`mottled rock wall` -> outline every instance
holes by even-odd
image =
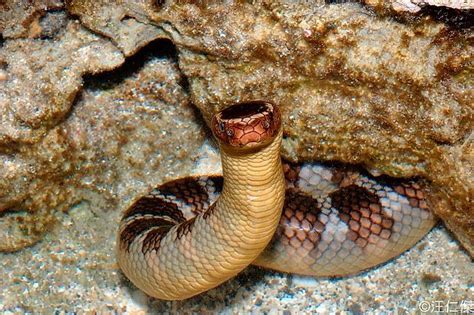
[[[25,38],[6,40],[0,51],[0,63],[4,64],[4,80],[0,80],[0,212],[4,213],[0,219],[1,251],[13,251],[36,242],[55,221],[54,211],[63,211],[80,202],[89,202],[96,211],[119,211],[133,201],[137,194],[144,193],[161,181],[189,173],[192,160],[206,136],[195,110],[190,104],[187,92],[182,88],[183,79],[176,64],[174,48],[170,42],[154,42],[126,61],[121,52],[109,41],[88,31],[77,21],[71,21],[51,39],[33,39]],[[99,76],[87,76],[85,86],[83,76],[112,69],[117,69]],[[112,221],[107,228],[113,234],[117,228]]]
[[[393,16],[393,3],[385,4],[369,0],[367,6],[357,3],[332,4],[280,1],[262,1],[221,5],[150,1],[139,2],[123,0],[119,4],[112,1],[66,1],[65,9],[69,14],[66,28],[59,31],[52,43],[44,38],[47,23],[48,10],[37,4],[38,23],[23,23],[23,31],[10,38],[12,23],[1,23],[10,19],[0,17],[0,26],[6,39],[0,54],[0,64],[7,79],[2,81],[7,92],[0,95],[9,105],[0,109],[8,127],[0,128],[2,155],[15,163],[22,156],[38,149],[53,133],[73,119],[68,115],[75,96],[81,88],[81,77],[86,73],[105,71],[117,65],[154,39],[169,38],[177,46],[179,71],[187,81],[190,99],[200,110],[207,123],[214,112],[236,101],[260,98],[272,100],[282,106],[285,125],[284,156],[291,160],[332,160],[361,164],[374,173],[383,173],[395,176],[419,176],[426,179],[432,190],[431,204],[436,212],[470,252],[474,254],[474,224],[472,203],[474,182],[472,163],[474,159],[473,124],[473,64],[472,27],[453,28],[453,24],[426,14]],[[10,180],[1,179],[0,209],[24,207],[31,209],[25,201],[35,197],[25,188],[37,174],[33,172],[22,185],[18,169],[12,168]],[[33,87],[33,91],[16,98],[26,81]],[[82,167],[70,171],[78,181],[83,179]],[[172,91],[173,84],[184,93],[177,78],[173,83],[162,77]],[[15,64],[16,56],[22,53],[28,56],[23,63]],[[45,54],[53,59],[44,70],[42,66]],[[130,167],[140,170],[151,165],[139,163]],[[90,116],[90,111],[82,113],[74,106],[73,114]],[[51,144],[50,154],[61,150]],[[195,147],[185,145],[188,155]],[[31,157],[31,165],[38,166],[36,158]],[[189,124],[198,121],[189,115]],[[458,11],[460,17],[470,12]],[[118,186],[123,179],[113,179]],[[108,141],[108,134],[100,141]],[[94,191],[94,183],[87,188]],[[50,140],[56,145],[60,140]]]

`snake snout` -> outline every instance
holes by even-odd
[[[235,104],[221,111],[214,116],[211,124],[214,135],[220,142],[235,147],[246,147],[253,148],[267,144],[276,136],[281,126],[281,118],[279,109],[276,105],[266,101],[253,101]]]

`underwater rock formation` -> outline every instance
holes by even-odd
[[[66,115],[57,122],[48,116],[38,120],[50,127],[42,136],[25,138],[31,141],[9,143],[10,137],[3,137],[0,155],[0,212],[4,212],[0,220],[1,251],[13,251],[36,242],[55,221],[54,211],[63,211],[80,202],[90,202],[97,211],[107,211],[124,208],[140,193],[145,193],[158,182],[177,176],[188,174],[193,164],[192,160],[205,138],[203,127],[196,115],[195,109],[190,105],[188,95],[181,86],[182,78],[174,61],[172,48],[157,54],[156,45],[162,50],[167,44],[159,43],[150,45],[117,70],[100,76],[88,76],[84,90],[75,98],[61,102],[62,106],[68,108]],[[37,71],[38,79],[24,80],[15,73],[8,72],[8,80],[24,91],[32,89],[44,79]],[[43,98],[31,103],[50,112],[57,107],[48,94],[40,94]],[[67,92],[68,78],[55,78],[54,84],[59,90],[56,95]],[[68,67],[76,70],[77,85],[74,89],[78,91],[82,89],[80,75],[71,60]],[[16,91],[7,87],[0,92],[8,101]],[[74,51],[58,49],[59,56],[68,55],[75,56]],[[114,58],[107,58],[107,40],[101,55],[110,63]],[[68,74],[51,66],[47,71]],[[116,226],[112,222],[109,233],[114,233]],[[88,58],[92,63],[83,63],[93,66],[94,58]],[[26,101],[28,94],[24,94],[21,100]],[[2,113],[1,120],[5,121],[6,114]],[[9,43],[3,52],[9,52]],[[28,132],[39,132],[38,128]],[[107,93],[96,93],[100,90]],[[11,131],[17,132],[12,126]]]
[[[71,1],[66,2],[65,9],[80,21],[68,22],[84,33],[83,27],[88,28],[100,48],[98,60],[105,64],[87,68],[78,60],[71,61],[71,74],[76,81],[75,89],[37,92],[59,106],[32,108],[24,115],[32,123],[11,125],[0,142],[3,159],[15,162],[28,155],[31,166],[45,171],[53,169],[49,164],[41,164],[34,154],[53,133],[72,119],[66,115],[80,86],[80,78],[84,73],[104,71],[120,64],[122,58],[133,54],[149,42],[159,38],[168,38],[176,45],[179,69],[186,80],[190,98],[208,123],[213,113],[234,102],[249,99],[269,99],[281,105],[285,124],[284,157],[292,161],[315,160],[333,160],[364,165],[372,173],[403,177],[419,176],[426,179],[432,191],[431,206],[470,253],[474,253],[474,225],[472,200],[474,184],[472,163],[474,159],[472,90],[472,28],[453,28],[452,23],[423,15],[393,19],[386,11],[377,9],[378,1],[367,1],[367,6],[359,3],[322,4],[282,1],[267,1],[219,5],[196,5],[182,1],[174,3],[122,1],[119,6],[112,1]],[[37,209],[24,200],[31,200],[28,182],[38,177],[33,171],[21,185],[22,172],[13,167],[8,178],[0,178],[0,185],[4,194],[0,199],[0,209],[15,208]],[[8,78],[2,85],[21,76],[11,70],[9,56],[16,50],[21,51],[20,41],[46,46],[40,39],[6,39],[0,53],[0,65]],[[50,43],[50,55],[68,54],[60,44]],[[72,115],[84,115],[85,120],[91,112],[75,106]],[[173,93],[172,84],[184,93],[179,79],[169,83],[168,93]],[[81,167],[69,171],[78,180],[83,177]],[[50,145],[50,154],[62,151],[55,145]],[[186,154],[191,154],[194,147],[185,143]],[[198,124],[197,120],[188,115],[188,124]],[[36,55],[31,52],[31,58],[43,59],[44,53]],[[111,135],[93,134],[105,141]],[[142,163],[130,167],[144,168]],[[96,170],[98,178],[105,172]],[[65,173],[57,173],[58,181]],[[67,31],[62,31],[59,36],[66,36]],[[36,191],[49,191],[47,187]],[[56,144],[62,141],[50,140]]]
[[[6,76],[2,82],[0,114],[3,122],[0,126],[0,152],[12,152],[24,145],[32,145],[39,141],[48,131],[62,120],[70,110],[76,94],[81,90],[82,76],[89,73],[96,73],[116,68],[124,62],[124,57],[112,43],[90,32],[78,23],[74,21],[70,21],[62,32],[52,40],[19,39],[13,40],[6,40],[0,52],[0,63]]]

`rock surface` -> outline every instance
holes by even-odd
[[[189,172],[193,157],[205,138],[204,131],[186,92],[181,88],[182,77],[172,56],[174,52],[169,43],[151,44],[138,55],[128,60],[124,66],[105,75],[89,77],[85,85],[86,89],[78,95],[70,111],[61,123],[49,129],[36,143],[22,144],[1,153],[0,201],[2,210],[18,210],[4,215],[0,222],[1,239],[0,251],[13,251],[35,242],[55,220],[54,211],[66,210],[80,202],[90,203],[94,211],[106,211],[125,208],[139,193],[144,193],[160,182]],[[83,88],[80,81],[75,89]]]
[[[333,160],[361,164],[373,172],[399,176],[420,176],[428,181],[433,192],[431,203],[436,212],[470,252],[474,253],[474,220],[472,203],[474,183],[472,163],[474,157],[473,126],[472,29],[458,29],[426,16],[422,19],[399,21],[357,3],[318,5],[303,2],[273,1],[219,5],[196,5],[182,1],[174,3],[122,1],[120,5],[107,1],[70,1],[66,2],[66,9],[81,21],[69,21],[67,27],[55,35],[54,28],[41,26],[34,37],[24,30],[7,33],[13,28],[6,17],[0,18],[5,40],[0,52],[0,86],[1,116],[0,142],[3,176],[0,180],[0,209],[25,209],[43,218],[55,208],[64,209],[84,197],[78,184],[87,181],[87,190],[97,194],[114,195],[114,189],[129,182],[111,160],[127,161],[118,144],[109,149],[106,143],[118,143],[128,130],[119,123],[129,117],[117,108],[120,114],[97,114],[96,110],[108,110],[111,102],[126,96],[117,91],[114,98],[102,100],[103,106],[70,109],[81,86],[81,77],[87,73],[104,71],[116,67],[150,41],[167,36],[177,47],[179,70],[174,64],[172,80],[161,75],[163,103],[173,108],[189,102],[177,71],[181,71],[189,84],[190,97],[208,122],[213,113],[235,101],[262,98],[281,104],[285,123],[284,156],[291,160]],[[158,175],[158,167],[144,162],[141,154],[136,154],[136,162],[127,165],[137,173],[148,167]],[[140,140],[159,151],[160,143],[149,144],[153,136],[151,132],[143,139],[126,138],[128,145],[142,148]],[[198,120],[189,113],[174,119],[171,112],[166,121],[176,119],[198,130]],[[200,140],[182,141],[184,154],[190,154],[203,136],[199,131]],[[145,93],[132,101],[136,107],[152,98],[154,93]],[[152,115],[127,127],[144,129]],[[97,141],[75,142],[84,132]],[[86,168],[102,158],[107,166]],[[177,91],[182,95],[178,103],[168,99]],[[40,38],[47,29],[54,40]],[[155,125],[151,130],[158,134],[164,127]],[[80,129],[75,136],[68,124]],[[134,88],[128,87],[127,95],[134,94]],[[155,110],[165,113],[160,105]],[[135,194],[142,190],[138,183]],[[116,195],[118,201],[126,195]]]
[[[3,38],[35,38],[40,36],[42,31],[42,27],[40,24],[41,19],[46,15],[48,11],[63,9],[63,5],[62,0],[10,0],[0,2],[0,32]]]
[[[24,148],[37,142],[53,127],[63,119],[70,110],[77,92],[81,90],[82,76],[88,73],[97,73],[116,68],[124,62],[124,58],[118,49],[111,43],[88,31],[76,21],[71,21],[66,26],[53,40],[43,40],[27,39],[7,40],[0,51],[0,62],[6,77],[1,81],[0,100],[2,104],[0,111],[2,122],[0,126],[0,152],[10,152]]]

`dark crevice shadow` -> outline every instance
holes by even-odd
[[[183,89],[189,98],[189,106],[192,110],[194,119],[198,124],[202,126],[202,131],[204,134],[205,139],[207,139],[214,149],[215,147],[216,151],[219,147],[217,140],[216,140],[210,127],[207,123],[202,113],[196,105],[192,101],[190,93],[189,86],[187,83],[187,78],[183,75],[181,71],[180,72],[182,75],[182,79],[181,81],[185,82],[183,87],[182,82],[178,83]]]
[[[158,39],[151,42],[135,54],[127,58],[122,65],[112,70],[94,74],[85,74],[83,77],[83,87],[74,97],[74,99],[68,111],[57,123],[58,124],[63,122],[68,119],[73,112],[76,105],[82,101],[84,92],[86,90],[98,91],[112,89],[123,82],[126,79],[138,73],[145,65],[149,61],[156,58],[161,59],[170,59],[177,63],[177,53],[174,45],[170,40],[164,39]]]
[[[26,216],[30,214],[28,210],[20,206],[23,202],[24,201],[22,201],[16,206],[12,206],[5,209],[0,212],[0,220],[5,217],[12,216],[12,215],[19,216]]]
[[[381,18],[388,18],[402,24],[407,24],[416,25],[420,23],[425,23],[427,17],[436,22],[444,23],[449,29],[457,31],[470,30],[474,25],[474,10],[464,9],[457,9],[448,7],[431,5],[426,5],[420,6],[420,11],[415,13],[403,12],[396,13],[393,9],[383,8],[381,10],[377,10],[373,7],[369,5],[364,1],[353,1],[359,3],[369,12]],[[337,1],[328,1],[331,3],[341,3],[343,2],[335,0]]]
[[[76,95],[68,113],[60,121],[67,120],[74,110],[76,106],[83,98],[83,91],[87,90],[92,91],[102,91],[114,88],[128,78],[132,77],[141,71],[147,62],[156,59],[171,60],[176,66],[180,75],[180,79],[177,83],[190,98],[190,85],[187,78],[183,73],[179,67],[177,50],[173,42],[168,39],[157,39],[148,44],[133,55],[126,58],[125,62],[120,66],[112,70],[103,72],[96,74],[87,74],[83,76],[83,88]],[[189,106],[193,111],[193,115],[197,123],[205,127],[203,129],[205,134],[208,139],[213,139],[212,134],[198,108],[189,100]]]
[[[457,9],[446,7],[439,7],[432,5],[434,6],[424,6],[418,14],[423,17],[430,16],[433,20],[444,23],[451,28],[460,30],[465,29],[472,28],[474,25],[474,10],[465,10]]]
[[[173,43],[167,39],[158,39],[151,42],[132,56],[128,57],[121,66],[113,70],[96,74],[88,74],[83,77],[84,81],[84,89],[101,90],[110,89],[123,82],[127,78],[139,72],[147,62],[155,58],[170,59],[177,63],[177,52]]]
[[[174,60],[179,72],[181,76],[180,80],[178,82],[179,85],[188,96],[189,98],[189,105],[192,107],[194,116],[196,120],[199,124],[203,126],[203,130],[205,134],[206,139],[210,140],[211,144],[215,148],[219,147],[214,137],[210,128],[207,124],[202,113],[196,105],[192,102],[191,89],[191,85],[188,78],[181,69],[179,62],[179,57],[177,51],[174,56]]]

